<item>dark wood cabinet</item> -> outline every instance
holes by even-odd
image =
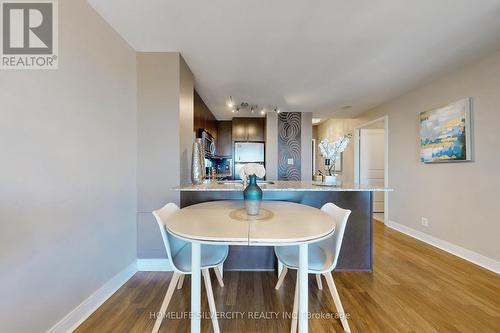
[[[265,118],[244,118],[239,117],[233,118],[232,127],[232,134],[233,138],[232,141],[265,141]]]
[[[218,121],[217,124],[217,141],[216,139],[217,149],[216,154],[220,156],[229,157],[227,156],[232,156],[232,121]]]
[[[265,118],[248,118],[247,123],[247,140],[250,141],[265,141]]]
[[[245,119],[247,118],[233,118],[232,125],[232,141],[246,141],[247,137],[246,124]]]
[[[217,121],[215,117],[209,109],[201,98],[195,90],[194,93],[194,115],[193,113],[194,121],[194,130],[197,134],[199,129],[203,129],[207,131],[215,138],[217,138]]]

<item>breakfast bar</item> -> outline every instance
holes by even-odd
[[[319,208],[327,202],[331,202],[341,207],[352,211],[345,232],[344,239],[337,267],[337,271],[372,271],[372,198],[373,192],[383,192],[392,190],[386,188],[367,185],[340,183],[336,186],[329,186],[311,181],[262,181],[258,183],[262,190],[264,201],[289,201]],[[188,184],[180,186],[174,189],[180,192],[180,203],[182,208],[199,203],[220,200],[243,200],[243,183],[239,181],[209,181],[198,185]],[[245,271],[274,270],[278,264],[272,247],[256,247],[241,245],[231,245],[228,257],[224,265],[224,270]],[[302,219],[304,224],[308,223],[307,219]]]

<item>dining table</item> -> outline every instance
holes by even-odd
[[[259,214],[254,216],[246,214],[243,200],[221,200],[200,203],[185,207],[174,213],[167,221],[166,228],[174,236],[191,243],[192,274],[191,279],[191,333],[199,333],[201,326],[201,244],[224,245],[269,246],[299,246],[298,295],[298,323],[299,333],[308,332],[308,244],[319,241],[332,235],[335,231],[336,223],[329,215],[319,209],[309,206],[292,202],[282,201],[262,201]]]

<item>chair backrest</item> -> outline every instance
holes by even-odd
[[[334,258],[331,270],[335,269],[338,259],[340,252],[345,230],[351,210],[343,209],[339,207],[332,203],[327,203],[322,206],[321,210],[331,216],[336,223],[336,228],[334,233],[331,238],[326,239],[320,242],[319,246],[333,252],[334,254]]]
[[[166,229],[165,225],[169,217],[180,209],[175,203],[169,203],[160,209],[153,211],[153,215],[154,215],[157,221],[168,257],[174,271],[179,273],[183,273],[177,268],[173,259],[176,255],[183,247],[188,245],[189,243],[185,241],[179,239],[170,234]]]

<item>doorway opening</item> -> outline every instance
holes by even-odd
[[[355,151],[354,154],[354,177],[355,183],[371,186],[382,187],[388,187],[389,182],[388,175],[388,117],[385,116],[363,124],[355,129],[354,134]],[[389,198],[388,192],[373,192],[372,200],[373,214],[373,219],[383,223],[388,222]]]

